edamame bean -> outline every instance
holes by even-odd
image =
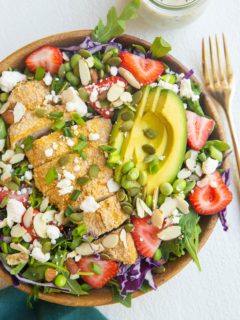
[[[153,258],[155,261],[159,261],[162,257],[162,254],[160,249],[158,248],[155,253],[153,257]]]
[[[67,280],[65,276],[60,274],[61,275],[59,275],[56,277],[54,282],[57,287],[63,287],[66,283]]]
[[[58,75],[61,79],[62,78],[65,76],[66,72],[64,64],[61,64],[61,65],[58,70]]]
[[[127,190],[131,189],[132,188],[140,188],[140,186],[138,182],[136,181],[131,181],[127,180],[127,176],[125,175],[124,175],[121,180],[121,186]]]
[[[70,62],[66,62],[65,64],[64,62],[64,67],[66,72],[71,71],[71,67]]]
[[[135,197],[138,193],[139,195],[140,189],[141,188],[137,188],[135,187],[130,189],[129,188],[128,193],[130,197]]]
[[[94,67],[98,70],[103,70],[104,66],[104,64],[96,57],[94,57]]]
[[[43,253],[47,253],[50,252],[51,248],[51,242],[49,241],[47,241],[43,243],[42,247],[42,251]]]
[[[198,155],[198,159],[202,162],[204,162],[207,158],[206,154],[203,152]]]
[[[69,71],[66,73],[66,78],[69,82],[70,84],[76,87],[80,84],[80,79],[76,76],[75,76],[73,72]]]
[[[184,179],[177,179],[173,184],[173,189],[174,193],[180,193],[178,192],[184,191],[185,187],[186,189],[187,183]]]
[[[145,200],[146,205],[150,208],[152,208],[153,203],[153,199],[152,195],[147,195],[146,199]]]
[[[74,54],[71,58],[70,62],[71,68],[74,68],[75,65],[78,65],[79,61],[81,57],[80,54]]]
[[[139,169],[137,168],[133,168],[128,172],[127,177],[127,179],[130,180],[137,180],[139,176]]]
[[[220,162],[222,162],[223,158],[223,153],[213,146],[211,146],[209,147],[209,151],[211,158],[212,158],[219,161]]]
[[[160,187],[160,190],[163,195],[168,196],[171,194],[172,194],[173,190],[173,188],[171,184],[167,182],[163,183]]]
[[[122,173],[125,174],[133,168],[134,168],[135,165],[134,164],[132,161],[129,161],[125,163],[122,167]]]
[[[141,171],[139,174],[139,176],[138,181],[141,186],[142,186],[146,185],[147,181],[148,176],[147,178],[147,172],[145,171]]]
[[[7,101],[9,94],[4,92],[0,94],[0,102],[5,103]]]

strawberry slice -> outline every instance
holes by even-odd
[[[134,218],[133,217],[132,222],[135,228],[132,232],[132,235],[136,246],[138,250],[143,256],[148,257],[153,257],[154,253],[155,253],[159,246],[161,241],[160,240],[157,236],[157,233],[159,233],[160,229],[150,223],[150,217],[148,216],[144,218]]]
[[[156,60],[143,58],[128,52],[123,52],[119,54],[120,59],[121,57],[122,62],[120,66],[130,71],[139,82],[144,85],[149,84],[153,82],[162,74],[164,70],[164,66],[162,62]]]
[[[101,274],[96,274],[88,276],[82,276],[82,279],[87,283],[94,288],[101,288],[106,284],[114,277],[117,275],[118,269],[118,265],[115,261],[109,260],[98,260],[92,256],[88,257],[85,257],[80,259],[77,263],[79,267],[79,271],[82,272],[93,272],[93,263],[99,267],[99,270]]]
[[[189,200],[196,212],[202,215],[209,215],[217,213],[226,208],[228,204],[232,201],[232,193],[225,184],[222,179],[221,175],[217,172],[216,172],[209,176],[208,183],[202,187],[196,186],[190,194],[189,196]]]
[[[28,202],[29,195],[27,194],[22,194],[18,195],[16,191],[4,190],[4,188],[2,187],[0,187],[0,204],[7,195],[9,198],[10,199],[14,199],[20,202],[25,206],[27,206]]]
[[[188,139],[187,137],[188,146],[192,149],[196,150],[200,150],[205,144],[214,127],[215,123],[214,120],[206,118],[207,117],[202,117],[193,112],[189,111],[186,111],[187,115],[187,119]]]
[[[107,119],[111,118],[114,109],[109,106],[109,108],[101,108],[101,104],[99,100],[105,98],[107,95],[107,93],[111,86],[118,83],[126,88],[127,84],[126,80],[118,76],[112,76],[107,78],[96,84],[92,84],[85,87],[84,88],[88,93],[90,98],[88,102],[90,106],[105,118]],[[94,95],[96,95],[96,99],[91,98]]]
[[[30,70],[34,73],[38,67],[42,67],[53,75],[57,72],[63,60],[61,51],[57,48],[52,46],[43,46],[32,53],[27,57],[25,62],[29,70]]]

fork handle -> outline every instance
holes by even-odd
[[[231,115],[229,111],[226,111],[226,115],[229,127],[230,128],[230,132],[233,144],[235,155],[237,165],[238,173],[239,178],[240,176],[240,152],[237,138],[236,131],[234,127],[234,123]]]

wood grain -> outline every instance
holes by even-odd
[[[15,52],[9,56],[0,63],[0,72],[1,72],[11,67],[20,68],[24,65],[24,59],[33,51],[46,44],[60,47],[72,45],[80,43],[86,36],[90,34],[91,30],[79,30],[81,31],[76,31],[58,34],[39,40],[28,45]],[[99,290],[94,290],[87,296],[78,297],[66,294],[48,294],[40,293],[39,298],[50,302],[70,306],[97,306],[111,304],[113,304],[111,292],[107,287]],[[167,263],[165,273],[156,275],[153,277],[158,287],[163,284],[181,271],[191,260],[191,259],[188,254],[172,262]],[[206,113],[215,120],[217,125],[213,137],[225,140],[224,134],[219,116],[214,104],[204,90],[203,91],[201,99]],[[201,222],[202,233],[200,239],[200,249],[204,246],[212,232],[216,224],[218,218],[217,215],[202,217]],[[188,71],[179,61],[170,55],[166,55],[162,60],[169,65],[171,69],[179,73]],[[130,45],[133,43],[142,45],[148,50],[150,45],[148,42],[129,35],[124,35],[117,40],[125,45]],[[10,284],[12,283],[11,276],[0,266],[0,277],[6,282]],[[24,284],[20,284],[18,288],[27,293],[31,293],[31,286]],[[143,292],[138,291],[132,295],[135,298],[145,293]],[[226,159],[223,165],[225,169],[228,166]],[[198,82],[198,80],[193,77],[194,81]]]

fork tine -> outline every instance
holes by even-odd
[[[204,85],[207,87],[211,85],[209,76],[209,72],[207,63],[206,52],[205,41],[203,37],[202,39],[202,71],[203,75]]]
[[[219,44],[218,37],[219,36],[215,35],[216,46],[217,52],[218,63],[218,67],[220,82],[223,84],[225,81],[223,73],[222,65],[221,60],[220,48]]]
[[[227,79],[230,83],[232,80],[233,76],[231,68],[229,56],[228,49],[226,41],[226,38],[224,32],[222,36],[223,40],[224,50],[226,65]]]
[[[218,79],[215,67],[214,58],[214,54],[212,40],[210,35],[209,37],[209,42],[210,54],[211,66],[212,70],[213,80],[214,85],[218,84]]]

